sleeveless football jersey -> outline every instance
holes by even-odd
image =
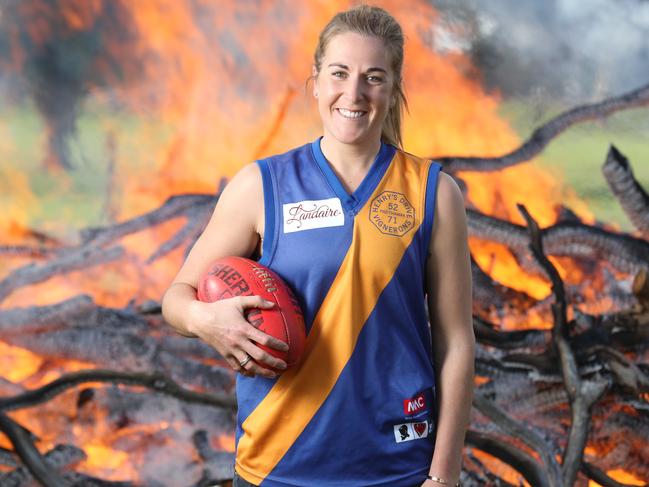
[[[264,486],[410,486],[425,480],[432,458],[435,434],[435,383],[430,334],[425,304],[425,261],[432,231],[439,164],[423,161],[384,143],[365,178],[353,194],[348,194],[322,154],[319,139],[287,153],[259,161],[263,182],[265,213],[265,234],[260,262],[277,272],[294,290],[304,312],[308,335],[303,362],[274,379],[237,377],[238,416],[236,438],[236,471],[247,481]]]

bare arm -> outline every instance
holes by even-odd
[[[466,216],[462,194],[456,183],[445,172],[440,174],[434,225],[427,265],[427,288],[437,386],[438,419],[435,448],[429,475],[446,479],[449,485],[455,485],[459,478],[465,433],[468,426],[472,401],[474,378],[475,339],[472,324],[472,287]],[[423,484],[427,487],[440,487],[439,483],[428,480]]]
[[[165,320],[181,334],[190,337],[198,337],[214,347],[230,364],[236,370],[249,375],[257,373],[267,376],[275,376],[273,372],[259,365],[263,363],[278,369],[284,369],[286,364],[257,347],[256,343],[282,350],[287,348],[286,344],[256,329],[245,320],[243,313],[246,308],[253,307],[269,308],[273,306],[259,297],[238,297],[212,303],[202,303],[196,299],[196,288],[201,275],[214,260],[226,256],[250,256],[263,232],[263,188],[259,168],[253,163],[242,169],[230,182],[224,190],[204,231],[196,243],[163,297],[162,310]],[[245,358],[247,353],[257,362],[250,362],[244,370],[239,364]]]

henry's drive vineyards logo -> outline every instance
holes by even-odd
[[[299,202],[283,204],[283,223],[284,233],[289,233],[320,228],[340,226],[344,226],[344,213],[342,209],[340,198],[331,198],[323,200],[308,200]]]

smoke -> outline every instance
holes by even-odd
[[[480,71],[486,88],[499,91],[505,96],[536,96],[554,99],[568,99],[572,102],[584,102],[622,93],[649,82],[649,2],[641,0],[551,0],[524,1],[512,0],[430,0],[440,12],[440,23],[433,29],[432,46],[439,51],[462,51],[469,54]]]

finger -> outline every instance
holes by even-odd
[[[289,350],[288,344],[270,335],[263,332],[251,325],[246,332],[247,337],[251,340],[259,344],[276,350],[285,352]]]
[[[264,299],[260,296],[242,296],[238,298],[239,300],[239,304],[242,309],[257,307],[265,309],[269,309],[274,307],[276,303]]]
[[[240,361],[234,356],[235,367],[237,367],[239,373],[248,377],[253,377],[256,375],[261,375],[268,378],[273,378],[277,377],[277,373],[274,371],[263,367],[254,360],[251,355],[246,353],[245,357]],[[245,360],[249,356],[252,358],[241,366],[240,364],[245,361]]]
[[[255,361],[252,361],[248,364],[251,365],[249,372],[268,378],[276,378],[279,374],[275,371],[265,368]]]
[[[244,351],[246,351],[258,365],[263,366],[268,366],[274,369],[281,370],[285,370],[287,366],[286,362],[278,358],[263,350],[250,341],[248,344],[244,345]]]
[[[254,364],[254,360],[251,355],[246,353],[244,359],[238,360],[238,364],[239,370],[238,372],[247,377],[254,377],[254,372],[252,372],[252,364]]]
[[[226,360],[229,365],[235,372],[242,373],[246,372],[246,370],[239,365],[239,360],[238,362],[237,358],[232,355],[228,357],[227,356]]]

